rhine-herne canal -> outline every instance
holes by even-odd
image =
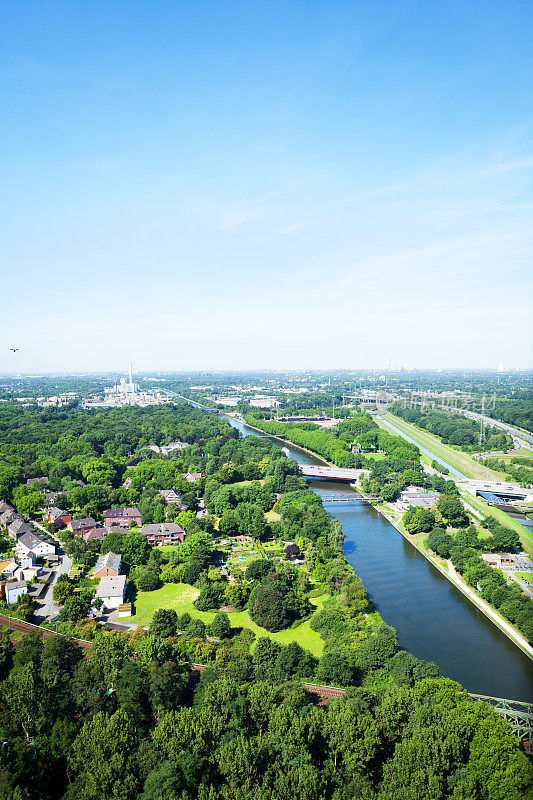
[[[396,629],[400,646],[421,658],[438,663],[443,675],[455,679],[470,692],[533,702],[533,663],[413,547],[371,506],[361,503],[327,503],[328,497],[353,496],[353,489],[343,484],[311,481],[309,485],[322,499],[328,512],[342,523],[345,536],[344,552],[353,569],[361,578],[373,602],[385,621]],[[276,445],[287,447],[291,457],[301,464],[322,463],[289,443],[279,444],[273,440]],[[244,423],[228,418],[229,422],[244,436],[259,434]]]

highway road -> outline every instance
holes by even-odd
[[[473,420],[480,421],[483,419],[486,424],[506,430],[513,438],[519,446],[533,451],[533,435],[527,432],[487,416],[484,416],[478,413],[469,411],[465,411],[458,409],[450,409],[452,410],[456,410]]]

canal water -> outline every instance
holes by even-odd
[[[400,646],[417,656],[438,663],[442,674],[456,680],[470,692],[533,702],[533,663],[413,547],[371,506],[361,503],[352,504],[328,502],[328,498],[354,497],[354,491],[344,484],[310,480],[309,485],[321,497],[327,511],[342,523],[345,536],[344,552],[353,569],[361,578],[373,602],[385,621],[396,629]],[[317,464],[322,462],[288,443],[284,443],[291,456],[301,464]],[[229,422],[244,436],[259,434],[244,423],[228,418]]]

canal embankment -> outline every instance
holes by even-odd
[[[533,649],[524,637],[491,606],[481,598],[477,594],[461,577],[451,566],[446,568],[426,550],[418,544],[414,538],[404,529],[400,518],[396,517],[393,510],[386,504],[375,503],[368,501],[382,517],[399,532],[406,541],[413,547],[436,569],[452,584],[493,624],[517,647],[530,659],[533,660]],[[298,446],[286,439],[270,434],[266,434],[261,429],[231,415],[231,418],[256,431],[263,436],[274,439],[283,446],[290,445],[290,448],[300,451],[328,466],[335,466],[309,449]],[[433,456],[444,466],[450,469],[456,480],[467,479],[465,475],[425,448],[429,456]],[[419,443],[399,428],[393,431],[420,447]],[[366,496],[359,486],[353,487],[362,497]]]
[[[400,520],[396,518],[387,504],[373,504],[377,511],[414,547],[445,577],[453,584],[494,624],[517,646],[533,661],[533,649],[525,638],[488,603],[481,598],[477,594],[462,578],[456,571],[451,561],[447,560],[446,567],[419,544],[405,529]]]

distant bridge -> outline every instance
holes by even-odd
[[[469,693],[470,697],[475,701],[487,702],[509,723],[513,732],[518,739],[525,752],[529,755],[533,755],[533,704],[520,701]]]
[[[331,481],[355,482],[359,479],[362,469],[332,467],[312,465],[300,465],[302,473],[304,477]]]
[[[370,496],[356,495],[353,497],[348,498],[342,497],[321,497],[322,503],[351,503],[370,502],[368,503],[377,502],[383,502],[383,498],[376,496]]]

